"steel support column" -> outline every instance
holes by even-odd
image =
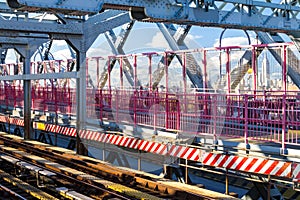
[[[76,149],[78,154],[85,155],[87,154],[87,149],[81,142],[79,135],[80,130],[85,129],[86,125],[86,89],[87,85],[86,78],[86,68],[87,70],[86,61],[86,52],[84,51],[79,51],[77,55],[77,63],[76,61],[77,66],[78,76],[76,80],[76,100],[77,105],[76,110],[76,115],[77,119],[76,126],[77,127],[76,144],[77,144]]]
[[[33,139],[31,133],[31,99],[31,80],[23,80],[24,99],[24,139]],[[30,74],[30,54],[29,50],[26,50],[25,53],[26,54],[22,56],[23,66],[23,73],[26,74]]]
[[[3,44],[3,48],[7,45],[8,48],[12,48],[16,49],[21,56],[21,57],[23,64],[23,72],[24,76],[29,75],[30,77],[31,58],[34,53],[38,48],[38,46],[42,45],[45,41],[45,39],[32,39],[30,40],[24,40],[22,45],[15,45],[14,46],[13,41],[8,44]],[[34,139],[34,134],[31,130],[31,100],[32,102],[31,95],[31,80],[30,78],[28,79],[23,79],[24,101],[24,139]]]

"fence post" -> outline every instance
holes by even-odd
[[[282,141],[282,146],[280,150],[280,153],[284,155],[286,155],[288,153],[286,147],[286,142],[285,144],[286,138],[286,94],[283,94],[282,112],[282,139],[281,143]]]
[[[176,99],[177,113],[177,117],[176,115],[177,121],[176,119],[177,124],[176,122],[176,128],[178,132],[180,129],[180,115],[181,113],[180,108],[180,104],[179,100]]]
[[[249,146],[248,135],[248,96],[249,95],[245,94],[245,107],[244,111],[245,113],[244,115],[245,119],[244,117],[245,122],[244,135],[244,140],[246,149],[246,153],[249,153],[250,145]]]
[[[115,102],[116,110],[115,108],[116,112],[116,120],[115,120],[118,124],[119,120],[119,96],[118,89],[116,89],[115,92]]]
[[[215,92],[214,97],[214,107],[213,105],[214,109],[213,114],[214,123],[213,138],[213,142],[215,146],[215,150],[217,150],[218,141],[217,136],[216,130],[217,128],[217,96]]]

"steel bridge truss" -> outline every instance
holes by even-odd
[[[226,0],[222,1],[212,0],[182,0],[178,1],[170,0],[153,0],[134,1],[120,0],[112,1],[108,0],[86,1],[83,4],[81,0],[63,1],[52,0],[45,2],[41,2],[37,0],[7,0],[8,5],[12,8],[21,11],[32,11],[36,12],[43,11],[48,11],[73,15],[79,15],[94,14],[102,11],[105,9],[125,9],[130,10],[132,18],[144,21],[154,21],[178,23],[183,24],[207,26],[214,26],[230,28],[238,28],[256,30],[288,32],[298,32],[299,24],[299,5],[298,1],[282,1],[278,2],[264,1]]]
[[[0,80],[24,80],[24,87],[19,90],[23,91],[24,101],[24,121],[19,122],[14,119],[1,116],[0,120],[5,123],[16,122],[17,125],[23,124],[27,140],[30,129],[31,88],[30,81],[36,79],[75,78],[77,88],[75,101],[77,105],[76,116],[76,129],[72,128],[67,130],[63,127],[34,123],[35,128],[44,131],[58,130],[77,139],[77,145],[81,143],[78,138],[90,139],[119,146],[164,155],[168,155],[188,160],[199,162],[205,165],[238,171],[256,173],[288,179],[295,184],[299,184],[300,176],[300,163],[284,162],[267,159],[261,159],[213,153],[180,145],[169,145],[116,135],[85,131],[88,104],[86,97],[87,92],[86,73],[86,52],[100,33],[109,32],[106,36],[114,54],[124,54],[122,48],[131,29],[131,25],[116,37],[111,30],[116,27],[128,23],[133,19],[145,22],[157,22],[159,28],[168,42],[172,50],[181,50],[186,48],[183,41],[191,25],[209,26],[271,32],[271,40],[261,40],[266,44],[276,40],[277,32],[286,33],[292,37],[297,44],[299,40],[299,1],[283,1],[279,2],[243,0],[227,0],[223,1],[211,0],[194,1],[154,0],[135,1],[119,0],[114,1],[102,0],[88,0],[83,2],[79,0],[51,0],[47,1],[31,0],[6,0],[9,7],[1,1],[1,12],[8,13],[7,16],[3,14],[0,20],[0,42],[2,46],[1,56],[5,56],[5,48],[15,48],[22,55],[23,67],[23,74],[4,77]],[[234,95],[225,94],[221,98],[226,98],[227,106],[226,114],[230,114],[223,124],[230,125],[237,129],[237,135],[261,132],[263,136],[261,140],[272,139],[281,144],[282,155],[286,153],[286,144],[298,144],[298,107],[284,95],[283,104],[277,101],[278,96],[274,96],[275,100],[262,105],[259,98],[254,99],[242,94],[238,100]],[[76,52],[76,66],[74,71],[60,74],[41,73],[37,74],[30,74],[30,57],[40,45],[52,39],[65,40]],[[194,84],[200,88],[204,81],[204,89],[208,87],[205,69],[203,78],[193,57],[189,58],[185,56],[179,57],[169,52],[162,56],[163,65],[154,76],[154,85],[159,83],[162,76],[168,73],[167,69],[173,58],[177,58],[186,73]],[[179,103],[173,94],[161,93],[158,103],[167,102],[165,115],[161,112],[159,116],[165,124],[153,124],[164,128],[179,131],[184,125],[178,120],[183,117],[188,120],[194,119],[184,113],[177,112]],[[205,115],[213,118],[213,128],[207,131],[217,140],[216,131],[220,123],[216,119],[224,115],[216,116],[217,111],[225,111],[221,108],[223,101],[218,109],[213,103],[219,100],[220,96],[210,98],[196,96],[194,106],[203,109]],[[138,106],[145,105],[138,96],[137,91],[127,91],[133,98],[134,106],[126,109],[135,111],[132,117],[135,125],[148,122]],[[124,58],[118,65],[124,65],[124,71],[131,85],[137,88],[139,81],[136,76],[136,62],[132,65]],[[274,120],[259,121],[257,116],[266,117],[264,113],[253,111],[253,107],[261,109],[267,105],[271,115],[283,116],[282,124],[274,123]],[[110,80],[110,71],[120,58],[116,56],[109,59],[106,65],[108,72],[104,72],[97,83],[102,87],[105,83],[106,79]],[[114,93],[110,89],[102,91],[102,100],[106,100],[113,95],[114,100],[123,98],[122,93]],[[250,58],[247,54],[247,63],[243,66],[255,66],[256,56],[254,52]],[[296,122],[290,125],[296,129],[284,133],[288,117]],[[227,86],[228,92],[231,88],[229,65],[226,65]],[[161,24],[165,22],[184,25],[174,32],[172,25]],[[41,15],[37,18],[30,18],[31,11]],[[244,166],[245,163],[256,163],[257,168],[253,170],[253,166]],[[286,60],[278,60],[278,54],[273,53],[276,60],[286,64]],[[214,115],[210,115],[207,105],[214,109]],[[253,97],[262,97],[266,99],[266,95],[257,94],[253,93]],[[244,109],[237,111],[237,105],[245,104]],[[188,66],[184,65],[188,59],[194,64]],[[245,144],[248,144],[249,135],[245,135]],[[232,117],[237,112],[245,116]],[[238,160],[243,161],[236,166],[232,164]],[[296,113],[286,113],[290,110],[296,109]],[[272,166],[267,169],[259,167],[265,165]],[[119,112],[116,117],[122,117],[123,112]],[[283,47],[283,59],[287,55]],[[47,19],[48,13],[55,18]],[[285,104],[282,111],[276,112]],[[199,122],[191,121],[199,126]],[[123,11],[129,9],[129,14]],[[247,124],[241,128],[241,123]],[[226,52],[227,59],[230,53]],[[203,65],[207,64],[204,58]],[[2,93],[6,94],[5,87]],[[150,101],[158,98],[149,98]],[[96,104],[94,100],[90,104]],[[82,149],[78,145],[76,149]],[[104,106],[99,104],[93,106]],[[263,38],[263,34],[258,37]],[[259,130],[254,130],[256,126]],[[30,51],[26,51],[30,47]]]

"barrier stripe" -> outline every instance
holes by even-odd
[[[245,167],[247,168],[243,169],[246,171],[249,171],[251,168],[253,166],[257,163],[258,159],[257,158],[253,158],[253,159],[249,165]]]
[[[300,182],[300,164],[298,163],[294,163],[293,166],[293,178],[295,182]]]
[[[228,159],[229,158],[225,155],[222,156],[225,158],[220,161],[222,162],[219,162],[218,167],[223,166]]]
[[[79,134],[82,139],[95,140],[99,142],[103,142],[112,144],[114,145],[126,147],[139,150],[153,153],[163,155],[167,155],[182,158],[197,161],[201,160],[200,159],[199,152],[200,150],[198,149],[180,146],[174,145],[165,144],[132,138],[122,136],[118,135],[106,134],[101,133],[92,131],[82,130]]]
[[[292,178],[292,162],[287,162],[267,159],[247,157],[243,157],[231,155],[218,154],[210,153],[206,153],[203,157],[203,164],[206,165],[224,168],[234,170],[241,171],[259,173],[257,174],[271,175],[281,177]],[[299,179],[300,177],[300,165],[294,166],[294,167],[298,173],[296,178]]]

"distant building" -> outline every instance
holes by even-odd
[[[263,60],[262,66],[262,70],[260,78],[261,80],[260,79],[261,83],[261,87],[262,86],[267,89],[271,88],[270,87],[270,64],[266,53],[265,56]]]

